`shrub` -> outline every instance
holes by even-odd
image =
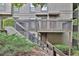
[[[73,50],[73,55],[75,56],[79,56],[79,50]]]
[[[15,35],[17,34],[9,35],[5,34],[7,33],[0,33],[0,55],[15,55],[16,53],[22,51],[20,52],[24,52],[31,51],[33,47],[34,48],[36,45],[35,44],[31,42],[27,39],[23,37],[19,36]]]
[[[3,25],[2,23],[3,27],[4,29],[5,27],[6,26],[14,26],[15,21],[14,20],[11,16],[10,18],[4,18],[3,21]]]
[[[69,47],[67,45],[63,44],[58,44],[54,46],[57,48],[67,55],[69,54]]]
[[[61,45],[60,43],[59,45],[55,45],[57,48],[63,51],[66,50],[68,50],[70,48],[66,45],[61,44],[63,45]]]

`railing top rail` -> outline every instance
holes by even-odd
[[[53,20],[49,19],[51,20],[43,19],[25,19],[23,20],[21,19],[16,21],[21,21],[25,22],[30,21],[50,21],[55,22],[53,21],[60,22],[72,22],[72,20],[63,20],[65,19],[61,20]]]
[[[24,27],[15,20],[16,24],[21,27],[24,31],[27,31]]]

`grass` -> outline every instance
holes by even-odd
[[[18,52],[25,52],[30,51],[35,47],[37,46],[35,44],[31,42],[27,39],[23,37],[17,36],[16,34],[10,35],[5,34],[7,33],[0,33],[0,55],[14,55]]]

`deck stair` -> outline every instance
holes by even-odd
[[[49,56],[66,56],[63,52],[56,48],[56,47],[47,41],[46,44],[43,45],[38,45],[38,43],[42,44],[41,43],[44,43],[42,42],[40,43],[40,41],[39,42],[37,37],[35,37],[35,40],[37,40],[36,42],[38,46]],[[12,34],[17,34],[17,35],[25,36],[22,33],[16,30],[14,27],[10,27],[9,25],[8,27],[5,27],[5,30],[7,30],[7,33],[10,35]],[[19,26],[24,30],[24,32],[26,32],[27,33],[28,31],[20,24],[18,22],[15,23]],[[35,43],[34,41],[30,40]],[[38,42],[37,41],[38,41]]]

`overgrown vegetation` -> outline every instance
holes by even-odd
[[[13,6],[19,9],[20,8],[25,4],[21,3],[13,3]]]
[[[72,35],[73,39],[77,39],[76,40],[79,38],[79,33],[77,32],[73,32],[73,37]]]
[[[64,44],[58,44],[54,46],[56,47],[60,50],[67,55],[69,54],[69,46],[68,46]]]
[[[17,54],[19,52],[26,52],[30,51],[35,47],[37,46],[31,42],[27,39],[26,39],[23,37],[17,36],[16,34],[10,35],[5,34],[7,33],[0,33],[0,55],[12,55],[12,56]]]
[[[45,7],[46,3],[31,3],[36,7],[41,6],[42,9],[44,5]]]
[[[78,39],[79,35],[79,33],[77,32],[73,32],[73,39]],[[79,20],[78,19],[74,19],[73,21],[73,25],[77,25],[78,27],[79,23]]]
[[[79,56],[79,52],[78,43],[79,34],[76,30],[74,33],[73,31],[73,36],[72,36],[74,40],[73,43],[72,55],[77,56]],[[73,21],[73,25],[75,25],[79,26],[79,19],[74,19]],[[77,8],[75,11],[78,10]]]
[[[3,22],[2,23],[3,28],[4,30],[5,26],[14,26],[15,22],[13,18],[14,17],[10,17],[8,18],[3,18]]]
[[[75,56],[79,56],[79,50],[73,50],[73,54],[71,55]]]
[[[79,20],[78,19],[74,19],[73,21],[73,25],[79,25]]]
[[[25,4],[22,3],[13,3],[13,6],[19,9]],[[45,3],[32,3],[34,6],[35,7],[41,6],[41,8],[47,4]]]

